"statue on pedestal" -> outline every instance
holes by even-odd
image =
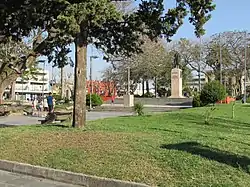
[[[178,54],[180,53],[176,51],[174,55],[173,68],[178,68],[179,69],[181,58],[180,54]]]

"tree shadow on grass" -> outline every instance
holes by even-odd
[[[212,117],[211,122],[211,124],[205,124],[205,116],[201,114],[195,114],[185,113],[187,114],[182,114],[180,117],[183,121],[188,122],[199,125],[206,126],[211,126],[226,127],[226,128],[230,127],[237,128],[245,130],[250,130],[250,122],[244,122],[227,118],[217,117]]]
[[[72,126],[61,124],[45,124],[41,125],[36,125],[36,127],[52,127],[65,128],[72,128]]]
[[[11,127],[12,128],[17,127],[19,126],[12,125],[0,124],[0,128],[7,128]]]
[[[161,131],[173,133],[177,133],[180,134],[184,132],[182,132],[168,129],[156,128],[147,128],[150,130]]]
[[[210,160],[213,160],[233,167],[238,169],[240,168],[245,172],[249,174],[250,174],[250,158],[245,156],[238,155],[207,146],[205,146],[197,142],[182,142],[184,143],[172,144],[164,144],[160,146],[162,149],[175,150],[183,151],[206,158]]]

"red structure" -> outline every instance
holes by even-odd
[[[230,103],[235,101],[235,98],[229,97],[227,96],[225,99],[217,102],[219,104],[230,104]]]
[[[116,88],[114,82],[97,81],[87,81],[87,87],[86,85],[88,93],[91,93],[91,82],[93,86],[93,93],[96,94],[100,95],[104,101],[111,100],[112,97],[116,97]]]

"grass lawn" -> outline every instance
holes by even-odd
[[[80,130],[69,128],[50,126],[31,126],[11,128],[0,128],[0,159],[12,160],[16,161],[88,174],[131,181],[142,182],[153,186],[184,187],[190,187],[221,186],[225,187],[250,186],[250,106],[237,104],[235,108],[235,119],[231,119],[231,105],[222,105],[218,106],[208,126],[204,122],[205,120],[204,113],[209,109],[205,108],[196,108],[143,117],[122,117],[89,122],[85,130]]]

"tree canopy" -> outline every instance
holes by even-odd
[[[73,126],[81,127],[85,124],[86,106],[85,100],[86,96],[86,77],[87,45],[92,43],[99,49],[105,51],[105,54],[130,56],[134,53],[142,52],[140,47],[143,42],[141,36],[146,35],[152,40],[163,36],[168,42],[183,23],[184,18],[188,15],[190,23],[194,25],[195,34],[199,37],[205,33],[203,26],[211,17],[210,13],[215,7],[212,0],[176,0],[176,7],[164,11],[163,0],[157,0],[141,1],[137,10],[130,14],[122,14],[115,6],[112,0],[20,0],[17,2],[10,0],[5,0],[0,6],[0,28],[1,42],[10,36],[16,40],[20,40],[30,35],[33,30],[39,30],[42,39],[34,42],[33,49],[30,54],[25,56],[26,61],[31,56],[36,57],[40,55],[44,55],[48,57],[49,61],[55,57],[58,64],[65,62],[63,58],[69,51],[68,46],[74,41],[76,48],[75,78],[74,111]],[[54,51],[60,49],[60,55],[53,56]],[[109,60],[109,55],[105,57]]]

